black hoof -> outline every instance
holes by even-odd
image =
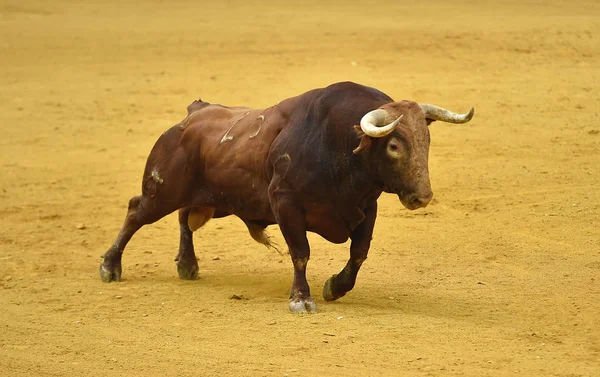
[[[110,281],[120,282],[121,280],[122,269],[120,265],[111,267],[107,266],[104,263],[100,265],[100,273],[101,279],[105,282],[112,282]]]
[[[177,271],[180,278],[184,280],[198,280],[199,268],[197,264],[188,265],[177,263]]]
[[[335,290],[336,281],[337,275],[332,275],[326,282],[323,288],[323,298],[327,301],[333,301],[338,299],[342,297],[346,294],[346,292],[336,293]]]

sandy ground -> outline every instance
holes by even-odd
[[[0,375],[5,376],[508,376],[600,376],[600,122],[600,4],[596,1],[393,1],[367,2],[183,1],[26,1],[0,0]],[[175,214],[139,231],[124,254],[124,282],[104,284],[97,275],[100,255],[109,247],[121,225],[129,198],[139,193],[144,161],[157,136],[184,117],[187,104],[199,97],[214,103],[264,107],[307,90],[348,79],[378,88],[395,98],[433,103],[462,112],[475,105],[476,117],[466,126],[433,123],[430,166],[435,202],[427,208],[410,213],[391,195],[383,195],[371,251],[353,291],[337,302],[327,303],[319,296],[324,281],[346,264],[348,245],[333,245],[311,234],[312,252],[307,274],[320,311],[312,315],[292,315],[286,307],[293,269],[288,259],[253,242],[238,218],[214,220],[194,236],[202,275],[199,281],[180,281],[173,260],[179,242]],[[277,226],[268,231],[282,244]]]

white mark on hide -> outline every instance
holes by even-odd
[[[194,111],[190,114],[183,120],[181,122],[179,125],[179,129],[182,130],[186,128],[194,119],[197,115],[200,115],[200,112],[202,109]]]
[[[260,120],[261,122],[259,125],[258,129],[253,135],[249,136],[249,139],[253,139],[254,138],[258,135],[261,130],[262,126],[262,123],[264,120],[264,115],[262,114],[256,118],[258,119],[256,120]]]
[[[152,172],[151,175],[152,179],[156,182],[160,184],[163,184],[164,180],[159,176],[159,173],[156,167]]]
[[[238,122],[247,116],[250,112],[251,111],[247,111],[243,116],[236,120],[234,122],[224,135],[221,140],[220,143],[224,143],[222,142],[233,140],[233,136],[229,136],[229,132],[236,126]]]
[[[275,166],[276,165],[280,163],[285,163],[285,171],[281,172],[283,178],[284,177],[287,175],[290,166],[291,158],[289,154],[287,153],[285,153],[279,157],[275,162]]]
[[[222,138],[220,142],[220,143],[224,143],[226,141],[233,140],[233,138],[232,136],[228,136],[229,133],[235,125],[237,123],[234,123],[227,131]]]

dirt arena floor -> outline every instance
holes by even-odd
[[[224,1],[30,1],[0,0],[0,376],[21,376],[600,376],[600,8],[598,1],[425,1],[336,2]],[[349,245],[334,245],[313,234],[308,276],[319,312],[311,315],[291,315],[286,304],[293,273],[290,259],[253,242],[239,218],[215,219],[195,235],[201,278],[196,281],[180,281],[173,261],[180,240],[176,214],[138,231],[124,254],[122,283],[102,283],[98,273],[100,258],[120,229],[129,198],[139,194],[145,160],[158,135],[185,116],[187,104],[199,97],[213,103],[266,107],[310,89],[346,79],[375,87],[395,98],[432,103],[463,113],[474,105],[477,116],[468,125],[432,124],[430,171],[435,200],[428,208],[410,212],[392,195],[383,195],[371,250],[354,290],[337,302],[324,302],[320,293],[326,279],[345,265]],[[269,233],[283,244],[278,227],[269,227]]]

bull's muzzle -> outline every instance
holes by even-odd
[[[420,208],[424,208],[430,203],[433,198],[433,194],[434,193],[430,192],[425,194],[421,194],[413,193],[408,195],[401,199],[401,201],[406,208],[413,210]]]

